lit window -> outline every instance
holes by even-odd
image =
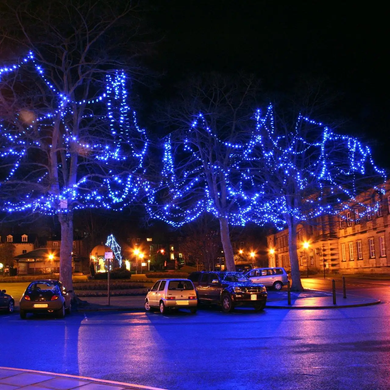
[[[354,261],[355,260],[354,257],[354,249],[353,242],[349,242],[348,244],[349,248],[349,259],[350,261]]]
[[[13,242],[13,236],[12,235],[8,235],[7,238],[7,242],[10,243],[8,242]]]
[[[346,248],[345,243],[342,243],[341,245],[341,249],[342,261],[345,262],[346,260]]]
[[[379,239],[380,253],[380,257],[386,257],[386,249],[385,240],[385,236],[380,236]]]
[[[357,256],[358,260],[362,260],[363,258],[362,244],[362,240],[359,240],[356,242],[357,246]]]
[[[28,242],[28,236],[26,235],[22,235],[21,240],[23,242]]]
[[[152,242],[152,238],[147,238],[147,242]]]
[[[375,238],[371,237],[369,239],[369,248],[370,258],[375,258],[375,244],[374,239]]]

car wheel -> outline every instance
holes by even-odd
[[[22,319],[26,319],[26,312],[24,310],[20,310],[20,318]]]
[[[266,305],[266,303],[264,302],[263,302],[256,304],[254,307],[255,311],[263,311]]]
[[[162,314],[166,314],[167,312],[167,308],[166,308],[164,303],[162,300],[159,305],[160,313]]]
[[[274,289],[278,291],[280,291],[282,289],[283,285],[282,283],[278,281],[279,282],[275,282],[273,286]]]
[[[228,313],[232,311],[234,308],[234,306],[231,298],[229,294],[224,294],[222,297],[222,310],[224,313]]]
[[[146,312],[150,312],[151,310],[151,308],[149,303],[146,299],[145,301],[144,306]]]
[[[63,305],[61,309],[59,309],[56,313],[57,318],[64,318],[65,314],[65,306]]]
[[[14,301],[10,301],[8,305],[8,313],[13,313],[14,311]]]
[[[190,308],[190,312],[193,314],[196,314],[197,310],[197,308]]]

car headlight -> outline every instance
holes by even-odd
[[[242,292],[241,288],[237,286],[235,287],[234,288],[234,292]]]
[[[267,292],[267,290],[265,286],[264,285],[261,289],[261,292]]]

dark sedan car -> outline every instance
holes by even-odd
[[[71,308],[71,297],[65,289],[60,281],[47,279],[49,280],[36,280],[29,284],[20,301],[20,317],[25,320],[27,313],[54,313],[59,318],[63,318],[66,312],[70,314]]]
[[[1,290],[0,293],[0,310],[5,311],[9,313],[12,313],[14,310],[14,299],[11,295],[7,294],[6,295],[6,290]]]
[[[193,272],[189,277],[193,282],[196,287],[199,303],[210,304],[216,304],[221,306],[223,312],[230,312],[237,306],[252,306],[256,311],[260,311],[265,308],[267,297],[267,289],[261,284],[257,283],[255,284],[250,281],[240,272]]]

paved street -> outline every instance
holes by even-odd
[[[262,313],[243,309],[227,315],[217,309],[203,308],[195,316],[185,311],[165,316],[140,312],[96,312],[74,313],[62,320],[43,317],[33,317],[25,321],[20,320],[17,314],[0,316],[2,335],[0,342],[0,366],[32,369],[49,372],[77,375],[173,390],[180,389],[261,389],[265,388],[302,389],[388,389],[390,381],[390,331],[388,326],[390,319],[390,298],[388,282],[377,284],[354,285],[350,287],[350,293],[381,297],[383,303],[374,306],[325,310],[280,310],[268,309]]]

